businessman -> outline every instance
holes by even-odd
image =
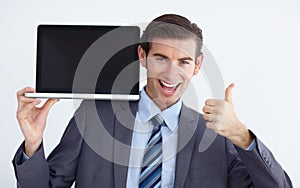
[[[270,188],[277,188],[293,187],[290,179],[265,145],[238,119],[233,106],[232,91],[234,84],[229,85],[225,90],[225,100],[207,99],[203,108],[203,115],[183,105],[181,97],[193,76],[198,74],[201,67],[204,55],[201,51],[203,39],[201,30],[195,23],[191,23],[188,19],[179,15],[165,14],[154,19],[147,27],[143,33],[140,44],[137,50],[140,63],[147,71],[147,83],[140,93],[140,100],[133,102],[107,101],[84,101],[77,110],[69,123],[59,144],[46,159],[44,155],[43,140],[43,134],[49,109],[59,100],[50,98],[40,109],[36,107],[41,101],[37,99],[23,97],[25,92],[34,92],[34,88],[24,88],[17,93],[18,103],[17,118],[25,139],[17,151],[13,161],[18,187],[24,188],[63,187],[70,187],[75,181],[75,187],[81,188],[92,187],[174,187],[179,188],[208,187],[219,188],[223,187],[242,188],[247,187]],[[206,150],[199,152],[199,145],[205,133],[218,134]]]

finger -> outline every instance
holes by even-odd
[[[48,111],[49,111],[52,106],[57,102],[60,100],[58,99],[48,99],[45,103],[42,108]]]
[[[233,89],[235,85],[236,84],[232,83],[226,88],[225,93],[225,101],[232,103],[232,89]]]
[[[205,105],[211,106],[222,105],[223,105],[223,101],[225,100],[213,99],[208,99],[205,101]]]
[[[26,96],[25,98],[24,95],[26,92],[35,92],[35,89],[30,87],[27,87],[23,88],[24,89],[18,91],[17,94],[17,99],[19,107],[23,108],[24,102],[31,102],[34,100],[28,99],[30,100],[25,100]]]
[[[203,115],[203,119],[207,121],[214,122],[218,121],[218,116],[217,115],[207,114],[209,113],[204,113]]]
[[[35,101],[40,101],[37,99],[33,98],[29,98],[22,96],[21,96],[18,103],[18,110],[22,110],[27,105],[34,102]]]
[[[211,106],[207,106],[207,105],[203,107],[203,112],[206,113],[210,114],[217,115],[223,114],[224,110],[224,105]]]
[[[34,102],[28,103],[24,106],[25,107],[21,109],[21,108],[18,109],[17,114],[17,118],[19,122],[25,122],[23,121],[27,120],[28,114],[30,114],[30,110],[31,110],[37,105],[40,103],[41,103],[41,101],[37,99],[36,100],[32,101]]]
[[[203,119],[207,121],[210,121],[211,114],[205,113],[203,115]]]
[[[211,106],[205,105],[203,108],[203,112],[206,113],[210,114],[213,113],[213,106]]]
[[[217,100],[215,99],[208,99],[205,101],[205,105],[212,106],[216,105],[217,104]]]
[[[204,113],[203,115],[203,119],[207,120],[205,121],[216,122],[221,122],[223,118],[222,114],[214,114]]]
[[[41,103],[41,100],[37,99],[36,98],[33,102],[29,103],[26,104],[25,107],[27,110],[30,110],[37,107],[35,106]]]
[[[23,96],[20,96],[19,99],[20,102],[25,103],[29,103],[34,101],[35,100],[37,99],[35,98],[31,98]]]
[[[24,96],[24,94],[28,92],[29,93],[35,92],[35,89],[31,87],[27,87],[23,88],[23,89],[18,91],[17,94],[18,99],[19,97]]]

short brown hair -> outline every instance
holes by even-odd
[[[163,15],[158,17],[151,21],[144,31],[141,37],[141,46],[145,51],[147,56],[151,46],[151,41],[155,38],[162,38],[183,39],[187,39],[194,38],[196,43],[196,57],[198,57],[201,53],[201,49],[203,44],[203,40],[202,31],[197,25],[186,18],[182,16],[174,14],[165,14]]]

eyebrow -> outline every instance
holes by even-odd
[[[158,56],[162,57],[166,59],[170,59],[168,57],[162,54],[158,53],[154,53],[153,56]],[[188,60],[193,61],[193,58],[189,57],[185,57],[178,59],[181,61]]]

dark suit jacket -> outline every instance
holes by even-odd
[[[132,133],[138,102],[85,101],[84,101],[75,113],[68,126],[59,144],[46,160],[44,155],[43,146],[28,160],[24,162],[22,161],[23,143],[19,148],[13,160],[18,187],[24,188],[69,187],[76,181],[75,187],[81,188],[96,187],[125,187],[126,183],[129,158]],[[203,152],[199,152],[198,148],[205,131],[209,131],[206,127],[202,115],[190,109],[183,105],[180,116],[180,120],[178,132],[178,151],[176,160],[175,187],[178,188],[184,187],[189,188],[197,187],[214,188],[230,187],[235,188],[254,187],[263,188],[292,187],[290,179],[273,157],[270,151],[257,139],[257,147],[251,151],[246,151],[233,145],[230,141],[223,137],[218,135],[207,149]]]

